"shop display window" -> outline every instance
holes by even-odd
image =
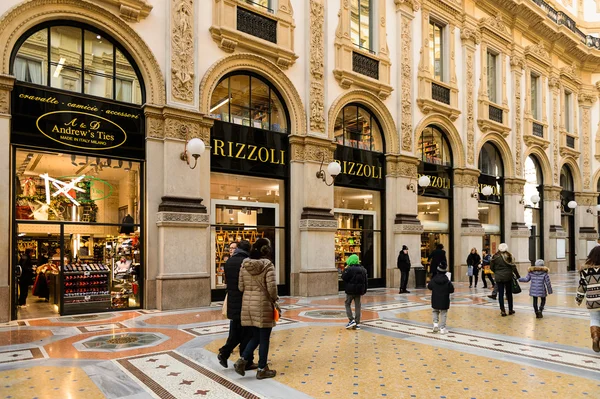
[[[335,122],[334,129],[334,134],[336,143],[341,145],[364,150],[379,152],[383,152],[383,145],[381,137],[381,129],[377,120],[371,111],[358,104],[350,104],[345,106],[339,114]]]
[[[275,266],[278,284],[283,284],[285,280],[284,255],[285,232],[284,223],[285,218],[284,187],[283,181],[274,179],[268,179],[216,173],[211,173],[211,232],[214,264],[212,270],[212,278],[211,285],[213,289],[222,289],[227,287],[224,272],[224,266],[227,261],[234,253],[233,243],[243,240],[247,240],[252,244],[259,238],[268,238],[271,242],[273,252],[271,258]]]
[[[18,81],[47,86],[76,93],[81,93],[134,104],[143,104],[144,100],[138,72],[122,51],[108,38],[101,33],[74,26],[57,25],[38,30],[25,39],[21,45],[14,59],[13,72]]]
[[[334,200],[335,204],[334,215],[338,223],[338,227],[335,237],[335,260],[340,280],[348,257],[353,254],[357,254],[362,264],[367,270],[369,278],[381,278],[381,248],[380,193],[376,191],[362,190],[336,186],[334,190]]]
[[[450,166],[452,165],[452,158],[449,146],[444,134],[436,126],[429,126],[423,130],[421,135],[417,144],[417,155],[423,162],[432,164]]]
[[[430,197],[418,196],[418,218],[423,226],[424,231],[421,236],[421,264],[429,268],[429,256],[432,251],[436,249],[437,244],[443,244],[447,254],[447,258],[450,263],[450,257],[449,253],[450,247],[449,243],[450,231],[450,217],[449,200],[445,199]]]

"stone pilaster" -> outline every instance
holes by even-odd
[[[4,182],[5,189],[0,190],[0,207],[3,211],[0,214],[0,242],[5,243],[5,245],[0,246],[0,261],[2,265],[12,265],[11,252],[8,243],[11,243],[11,227],[10,214],[9,210],[11,206],[11,192],[7,189],[8,184],[11,180],[11,171],[10,162],[6,161],[0,164],[0,181]],[[10,102],[11,94],[14,84],[14,77],[0,74],[0,131],[4,132],[0,137],[0,157],[5,160],[11,159],[10,134]],[[0,322],[6,322],[10,320],[11,310],[14,306],[11,302],[14,296],[11,295],[10,284],[11,279],[15,278],[11,273],[13,268],[3,267],[0,270],[0,306]],[[16,279],[12,282],[16,288]]]
[[[482,237],[484,234],[484,230],[478,218],[478,184],[479,170],[475,169],[455,169],[454,174],[454,188],[453,192],[454,198],[454,246],[452,256],[454,262],[453,279],[456,281],[467,281],[467,270],[466,259],[472,247],[480,248],[482,244]]]
[[[465,26],[461,32],[461,38],[463,46],[463,60],[465,67],[465,78],[466,82],[465,101],[466,116],[464,119],[465,129],[467,133],[467,147],[466,151],[467,157],[467,165],[474,166],[475,162],[475,72],[475,55],[476,47],[481,41],[481,35],[475,26]],[[487,87],[483,83],[480,87]]]
[[[400,84],[400,99],[398,102],[398,114],[400,118],[401,150],[408,153],[413,153],[413,91],[412,84],[413,80],[412,59],[412,21],[414,18],[414,12],[419,9],[418,2],[410,3],[406,1],[396,0],[397,24],[400,28],[400,44],[402,47],[398,54],[398,64],[401,66],[398,69],[398,80]]]
[[[170,68],[170,97],[172,101],[188,105],[193,107],[195,100],[195,89],[197,86],[195,70],[195,48],[194,44],[195,20],[196,22],[195,13],[194,0],[171,0],[170,21],[171,32],[170,51],[170,57],[171,61]]]
[[[544,253],[546,263],[552,273],[566,272],[567,268],[567,259],[563,258],[557,258],[557,241],[567,237],[567,232],[563,229],[561,224],[560,195],[561,188],[554,186],[544,186],[544,236],[545,240]]]
[[[525,180],[507,178],[504,182],[504,235],[506,243],[509,245],[509,249],[515,258],[516,263],[520,273],[526,273],[527,269],[530,265],[529,256],[529,238],[530,232],[524,222],[524,210],[523,197]]]

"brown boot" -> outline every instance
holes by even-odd
[[[591,337],[593,342],[592,347],[595,352],[600,352],[600,327],[596,326],[592,326],[591,328],[590,326],[591,333]]]
[[[261,379],[272,378],[276,376],[277,372],[274,370],[270,370],[268,366],[267,365],[264,369],[260,369],[257,371],[256,378],[260,380]]]

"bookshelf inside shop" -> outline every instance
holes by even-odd
[[[335,257],[336,267],[338,271],[339,278],[344,271],[346,259],[354,253],[361,254],[361,242],[362,230],[337,230],[335,237]]]
[[[224,266],[230,255],[229,248],[229,244],[233,242],[237,242],[241,240],[248,240],[252,246],[258,238],[264,238],[264,232],[259,232],[255,229],[247,229],[243,227],[235,228],[225,228],[221,227],[216,231],[215,250],[215,280],[216,288],[226,288],[226,283],[224,273]]]
[[[422,149],[425,162],[436,164],[441,164],[441,159],[439,153],[438,143],[433,141],[426,141],[422,143]]]

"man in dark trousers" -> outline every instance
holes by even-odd
[[[446,253],[443,245],[444,244],[438,243],[435,250],[430,253],[428,260],[430,263],[430,267],[431,279],[438,272],[438,268],[442,263],[447,265]]]
[[[399,254],[397,261],[397,266],[400,270],[401,274],[400,285],[399,293],[411,293],[407,289],[406,290],[411,266],[410,258],[408,252],[408,247],[404,244]]]
[[[237,245],[233,254],[226,262],[224,268],[225,277],[227,285],[227,316],[230,322],[229,336],[224,346],[219,349],[218,359],[220,364],[225,368],[229,367],[227,361],[234,349],[239,344],[241,356],[246,346],[252,337],[252,328],[242,327],[241,322],[241,313],[243,293],[238,289],[238,284],[241,265],[244,259],[248,258],[251,246],[248,240],[241,240]],[[251,370],[259,368],[253,361],[253,358],[249,358],[246,366],[246,370]]]
[[[22,269],[21,274],[19,278],[19,294],[18,305],[21,307],[25,307],[27,306],[26,302],[28,295],[29,286],[32,284],[33,276],[33,265],[31,255],[32,250],[29,248],[27,248],[22,256],[19,261],[19,265],[20,265]]]

